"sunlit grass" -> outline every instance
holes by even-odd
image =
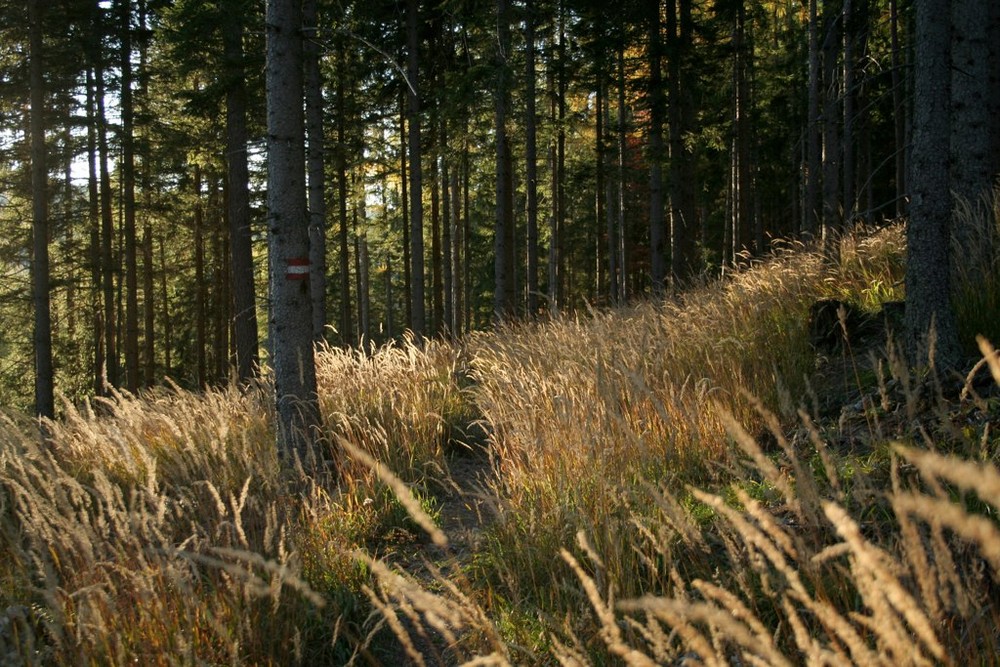
[[[277,457],[266,378],[258,387],[193,394],[173,388],[64,408],[65,418],[46,426],[44,440],[30,422],[8,419],[0,429],[0,663],[453,664],[680,664],[687,659],[709,664],[973,664],[991,660],[1000,648],[997,573],[1000,569],[998,400],[988,372],[1000,382],[1000,362],[987,344],[961,399],[941,397],[932,378],[911,376],[890,345],[818,355],[808,344],[809,305],[822,298],[841,298],[870,313],[901,295],[904,245],[901,226],[843,238],[838,266],[795,246],[722,282],[707,283],[662,303],[502,328],[456,346],[431,340],[357,351],[322,346],[316,354],[323,433],[301,470]],[[438,526],[452,457],[486,436],[490,459],[489,514],[479,539],[460,546]]]

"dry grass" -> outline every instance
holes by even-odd
[[[880,301],[899,298],[903,244],[899,228],[844,241],[841,266],[830,268],[811,256],[787,255],[740,276],[720,292],[718,286],[684,296],[684,302],[509,329],[473,342],[477,399],[493,428],[502,514],[469,571],[480,595],[453,590],[444,576],[434,587],[378,577],[385,610],[408,610],[411,622],[428,630],[447,608],[455,663],[484,654],[501,663],[605,664],[612,655],[626,664],[967,664],[994,660],[1000,639],[996,593],[1000,536],[993,514],[997,508],[996,399],[980,397],[950,404],[891,357],[880,366],[896,375],[881,378],[861,360],[842,365],[861,400],[837,419],[816,416],[807,376],[813,373],[814,353],[804,348],[806,311],[813,300],[832,295],[873,311]]]
[[[278,463],[265,386],[244,392],[214,391],[196,395],[171,388],[136,397],[122,395],[79,409],[66,404],[63,419],[50,424],[43,445],[29,427],[9,422],[0,427],[0,631],[0,664],[236,663],[340,663],[353,657],[376,661],[362,646],[367,612],[361,590],[371,577],[369,565],[354,552],[360,548],[384,555],[402,540],[415,540],[420,532],[396,497],[362,461],[342,460],[336,485],[328,474],[301,474]],[[312,455],[316,461],[332,460],[333,442],[353,443],[359,459],[374,455],[413,483],[441,472],[446,441],[462,410],[454,350],[432,344],[354,353],[331,349],[318,351],[320,394],[329,436]]]
[[[266,389],[193,395],[174,389],[67,411],[42,444],[29,425],[6,421],[0,436],[0,663],[288,664],[708,664],[973,664],[993,661],[1000,650],[1000,552],[997,411],[1000,360],[988,344],[960,399],[942,399],[931,380],[913,377],[889,354],[879,366],[845,348],[838,382],[816,380],[816,355],[807,345],[806,319],[811,302],[824,297],[845,298],[870,311],[898,294],[903,245],[899,226],[844,241],[838,267],[794,248],[727,281],[679,295],[669,303],[505,329],[475,337],[461,350],[438,342],[356,351],[318,349],[318,374],[326,437],[299,471],[277,461]],[[496,516],[471,553],[455,553],[435,520],[436,493],[447,474],[449,451],[466,426],[481,416],[490,434]],[[816,406],[845,403],[853,404],[833,415]],[[337,461],[337,480],[321,464]]]

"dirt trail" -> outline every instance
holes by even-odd
[[[448,538],[448,544],[444,547],[435,546],[428,538],[397,554],[390,561],[393,568],[405,572],[429,591],[441,590],[441,583],[436,577],[442,577],[464,589],[469,585],[464,570],[480,546],[484,531],[497,516],[498,501],[492,482],[493,472],[485,438],[474,438],[474,444],[461,443],[447,456],[447,473],[435,482],[439,526]],[[413,624],[404,614],[400,614],[400,619],[426,665],[456,665],[462,662],[453,655],[442,636],[425,625],[422,629],[415,628]],[[397,645],[386,654],[381,656],[383,665],[408,665],[414,663],[401,644]]]

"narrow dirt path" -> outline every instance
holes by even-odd
[[[392,567],[409,575],[428,591],[441,590],[441,577],[466,589],[470,585],[465,570],[481,546],[485,531],[498,515],[498,500],[492,480],[494,475],[488,451],[488,438],[477,433],[470,437],[471,444],[459,443],[448,456],[445,475],[435,481],[439,526],[448,538],[448,545],[439,548],[428,539],[397,554],[391,560]],[[403,613],[399,618],[426,665],[456,665],[461,663],[452,653],[443,637],[424,624],[418,629]],[[409,665],[415,663],[400,644],[382,657],[385,665]]]

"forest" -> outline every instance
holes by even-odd
[[[337,0],[0,0],[0,567],[0,664],[965,664],[990,662],[1000,652],[1000,469],[1000,358],[992,345],[1000,340],[1000,5],[992,0]]]
[[[455,335],[490,326],[496,315],[528,318],[644,299],[767,253],[777,242],[880,222],[906,213],[908,155],[913,133],[913,10],[908,1],[840,0],[833,2],[548,2],[306,3],[302,46],[305,98],[315,338],[339,345],[378,344],[404,335]],[[193,389],[249,377],[268,336],[265,34],[262,2],[41,2],[32,21],[24,3],[3,3],[2,116],[3,323],[0,390],[4,404],[31,409],[22,381],[34,373],[31,280],[33,205],[45,205],[53,374],[60,394],[72,400],[171,381]],[[955,124],[955,137],[976,135],[961,129],[992,118],[981,81],[995,80],[995,39],[961,40],[968,52],[965,85],[976,97]],[[33,146],[28,110],[38,107],[39,143]],[[975,26],[989,3],[968,3]],[[40,31],[32,60],[30,26]],[[970,181],[967,198],[983,184]]]

